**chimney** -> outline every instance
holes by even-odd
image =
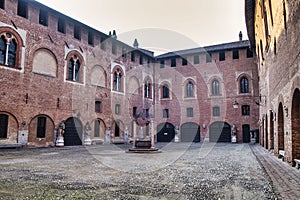
[[[242,41],[243,35],[241,30],[239,33],[239,41]]]
[[[135,38],[133,45],[134,48],[138,48],[139,45],[137,39]]]
[[[112,36],[113,38],[117,39],[116,31],[114,30],[113,29]]]
[[[112,35],[110,30],[109,32],[109,36],[111,36]]]

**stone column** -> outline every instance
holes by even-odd
[[[137,122],[133,121],[133,148],[135,148],[137,136],[136,133],[136,123]]]

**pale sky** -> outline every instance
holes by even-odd
[[[98,30],[107,34],[111,31],[115,29],[118,35],[118,39],[132,46],[134,38],[137,38],[141,48],[146,48],[157,52],[166,50],[169,51],[223,43],[237,41],[239,31],[243,31],[243,39],[247,39],[244,12],[244,0],[37,0],[40,2]],[[161,45],[168,40],[168,46]]]

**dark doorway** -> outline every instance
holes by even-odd
[[[163,123],[158,125],[157,128],[158,133],[157,134],[157,142],[170,142],[174,139],[175,135],[175,129],[174,125],[171,125],[173,124],[166,122],[168,123]]]
[[[283,107],[282,103],[279,104],[278,113],[278,148],[276,153],[279,153],[279,150],[284,150],[284,118]]]
[[[231,128],[229,124],[225,122],[214,122],[214,123],[210,125],[209,134],[209,141],[212,142],[231,142]]]
[[[66,120],[65,124],[64,141],[64,145],[67,146],[82,145],[82,139],[81,141],[82,133],[82,125],[79,119],[75,118],[70,118]]]
[[[274,149],[274,120],[273,122],[274,116],[273,111],[271,111],[270,114],[270,131],[269,135],[270,145],[270,149]]]
[[[300,159],[300,93],[299,89],[296,89],[294,92],[293,96],[292,105],[292,159],[296,159]],[[293,161],[295,160],[291,160]],[[295,164],[294,162],[293,164]]]
[[[247,124],[243,124],[245,125],[242,125],[243,138],[243,142],[245,143],[249,143],[250,141],[250,126]]]
[[[120,122],[118,121],[115,122],[115,127],[114,136],[116,137],[120,137]]]
[[[268,149],[269,147],[268,143],[269,145],[269,140],[268,127],[268,116],[266,113],[265,117],[266,115],[265,124],[265,131],[264,129],[265,135],[265,148]]]
[[[8,115],[2,114],[0,114],[0,138],[7,138],[8,122]]]
[[[181,142],[200,142],[200,126],[198,124],[190,122],[191,123],[186,123],[181,126]]]

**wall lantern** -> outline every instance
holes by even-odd
[[[206,124],[204,122],[202,126],[204,130],[205,128],[206,130]]]
[[[239,104],[238,103],[235,99],[235,102],[233,104],[233,108],[236,109],[237,109]]]

